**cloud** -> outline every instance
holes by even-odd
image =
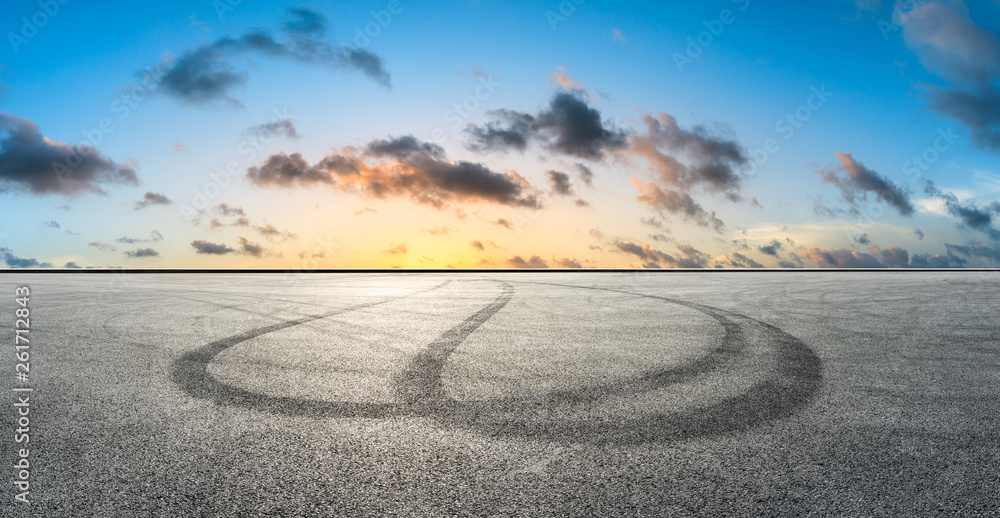
[[[580,269],[584,267],[575,259],[565,258],[561,259],[557,259],[553,256],[553,262],[557,268],[576,269]]]
[[[3,260],[9,268],[51,268],[52,264],[48,262],[42,262],[34,258],[22,258],[14,255],[10,249],[5,247],[0,247],[0,256],[2,256]]]
[[[179,143],[177,143],[173,145],[172,150],[176,153],[188,152],[189,150],[186,145]]]
[[[763,246],[758,246],[758,251],[766,255],[774,256],[778,256],[778,251],[782,248],[783,244],[778,239],[773,239],[770,244]]]
[[[975,23],[971,18],[968,7],[963,0],[954,0],[946,2],[921,2],[906,12],[903,33],[906,45],[915,51],[925,69],[952,83],[945,87],[934,85],[927,87],[931,108],[964,124],[972,131],[973,141],[982,148],[1000,152],[1000,112],[996,108],[1000,103],[1000,42],[996,34]]]
[[[633,176],[632,180],[639,192],[638,201],[648,205],[663,217],[667,213],[681,216],[685,220],[693,222],[700,226],[711,227],[721,233],[725,226],[723,222],[717,218],[714,211],[707,211],[688,194],[680,192],[651,183],[645,183]]]
[[[138,181],[134,165],[117,163],[106,157],[93,146],[86,144],[72,145],[51,140],[43,136],[35,123],[7,112],[0,112],[0,188],[13,189],[36,195],[53,194],[72,196],[87,192],[105,194],[102,185],[111,184],[136,185]]]
[[[925,236],[924,232],[920,229],[919,228],[915,228],[914,230],[914,234],[918,237],[919,240],[923,240]]]
[[[618,42],[628,44],[627,40],[623,33],[617,28],[611,28],[611,38],[613,42]]]
[[[282,237],[283,239],[295,239],[297,235],[289,231],[282,231],[278,229],[271,224],[268,224],[263,226],[255,225],[252,228],[266,238],[269,239],[276,237]]]
[[[223,244],[218,244],[209,242],[202,240],[196,240],[191,243],[191,245],[198,254],[214,255],[223,255],[235,252],[235,250]]]
[[[450,230],[448,227],[442,226],[431,228],[426,228],[425,230],[432,235],[446,235]]]
[[[742,181],[741,170],[749,164],[748,154],[738,142],[710,133],[705,127],[697,126],[690,130],[681,128],[673,116],[660,112],[644,116],[645,133],[633,135],[630,139],[631,155],[645,159],[649,163],[662,185],[669,186],[682,192],[688,192],[697,187],[702,187],[725,194],[734,201],[741,199],[738,194]],[[683,157],[685,161],[681,161],[678,156]]]
[[[127,244],[133,244],[153,241],[154,242],[162,240],[163,236],[157,231],[153,230],[150,235],[148,239],[133,238],[126,236],[117,239],[116,241],[120,243]]]
[[[569,75],[566,67],[557,67],[557,71],[549,76],[550,84],[556,85],[565,90],[570,91],[584,92],[586,89],[584,85]]]
[[[589,106],[580,91],[560,91],[553,96],[547,110],[532,114],[510,110],[499,110],[488,112],[495,119],[482,126],[471,124],[465,130],[470,139],[466,146],[476,152],[515,149],[522,152],[530,142],[537,142],[551,152],[592,160],[603,160],[608,152],[626,148],[628,134],[623,130],[603,121],[599,111]]]
[[[885,268],[886,266],[873,256],[864,252],[850,251],[842,248],[837,250],[814,248],[809,249],[800,255],[811,260],[822,268]]]
[[[242,207],[233,207],[223,202],[216,206],[215,209],[218,213],[224,216],[246,216],[246,214]]]
[[[869,193],[893,207],[902,215],[908,216],[913,214],[914,208],[907,194],[901,187],[855,160],[850,153],[843,153],[839,152],[834,152],[840,163],[840,168],[832,166],[814,171],[825,182],[839,187],[844,199],[850,204],[854,213],[859,213],[859,201],[866,199]]]
[[[355,216],[359,216],[368,213],[378,213],[377,209],[371,208],[364,208],[354,213]]]
[[[241,55],[259,55],[271,58],[357,70],[388,89],[391,85],[390,74],[385,68],[383,59],[370,51],[346,45],[337,45],[318,39],[325,26],[325,19],[318,13],[301,9],[290,10],[290,19],[283,27],[289,35],[288,41],[278,41],[265,29],[251,29],[236,37],[225,37],[185,52],[173,60],[166,58],[160,65],[164,69],[160,85],[164,92],[186,103],[201,105],[222,101],[235,105],[240,105],[231,95],[233,88],[245,85],[249,77],[247,72],[235,70],[231,60]]]
[[[870,245],[871,241],[868,237],[866,233],[864,233],[859,236],[855,236],[853,239],[858,243],[862,245]]]
[[[146,192],[142,200],[138,201],[135,206],[135,210],[139,210],[154,205],[169,205],[173,203],[168,197],[163,194],[151,192]]]
[[[950,249],[947,255],[917,254],[911,254],[906,250],[899,247],[890,247],[884,250],[872,245],[868,253],[848,250],[842,248],[837,250],[827,249],[811,248],[801,254],[803,258],[807,258],[823,268],[957,268],[966,266],[965,260],[952,254]]]
[[[573,195],[573,191],[569,176],[565,173],[553,170],[548,170],[546,173],[552,186],[552,190],[555,194],[563,196]]]
[[[981,258],[986,259],[995,264],[1000,262],[1000,247],[996,246],[984,246],[977,243],[973,243],[969,245],[961,245],[945,244],[949,256],[956,254],[962,255],[969,258]]]
[[[238,236],[239,246],[239,253],[257,258],[262,257],[267,251],[263,246],[258,243],[252,242],[245,238],[246,237]]]
[[[405,244],[400,244],[396,245],[390,245],[390,248],[382,251],[381,253],[394,255],[401,254],[407,254],[409,253]]]
[[[479,241],[473,241],[469,243],[470,245],[471,246],[481,251],[485,250],[483,243]]]
[[[494,224],[498,226],[501,226],[508,229],[513,229],[513,224],[508,220],[504,218],[500,218],[495,221]]]
[[[585,200],[581,199],[574,200],[574,204],[579,207],[589,207],[591,204]]]
[[[327,22],[325,18],[320,14],[310,10],[302,8],[292,8],[288,10],[291,19],[285,22],[282,29],[287,32],[295,34],[316,35],[322,35],[325,31]]]
[[[585,185],[589,187],[593,187],[593,180],[595,175],[590,168],[585,165],[581,163],[576,163],[576,167],[578,171],[581,181],[583,181]]]
[[[745,255],[739,252],[733,252],[724,260],[719,263],[724,267],[739,268],[765,268],[764,265]]]
[[[508,267],[526,269],[544,269],[548,268],[548,264],[542,259],[536,255],[531,256],[527,261],[518,255],[507,259],[505,261]]]
[[[150,248],[143,248],[125,252],[125,255],[129,258],[137,258],[156,257],[160,255],[158,251]]]
[[[283,137],[289,140],[298,140],[299,136],[293,121],[289,119],[280,119],[251,127],[246,130],[246,133],[262,139],[269,139],[276,136]]]
[[[43,223],[45,224],[44,225],[50,228],[59,229],[61,228],[61,226],[58,222],[54,221],[47,221]]]
[[[969,202],[964,203],[960,202],[956,195],[950,192],[941,192],[931,181],[927,181],[925,185],[926,194],[940,200],[944,203],[947,213],[961,220],[960,226],[987,234],[991,240],[1000,241],[1000,231],[993,226],[993,217],[994,211],[992,206],[981,207]]]
[[[647,268],[659,268],[664,266],[676,268],[702,268],[707,267],[708,255],[686,244],[676,246],[681,255],[677,256],[652,248],[649,244],[640,245],[630,242],[623,241],[619,239],[612,244],[620,252],[634,255],[645,262],[643,266]]]
[[[262,165],[250,168],[246,176],[250,182],[261,187],[277,186],[283,187],[325,184],[345,192],[357,193],[373,198],[408,197],[415,202],[441,209],[453,202],[487,202],[533,208],[541,207],[534,189],[526,179],[512,171],[507,173],[495,172],[481,164],[462,161],[453,163],[446,160],[443,149],[438,145],[422,142],[411,136],[372,141],[360,149],[345,147],[310,166],[298,152],[288,157],[282,153],[268,157]]]
[[[93,247],[98,249],[102,251],[116,251],[116,248],[113,246],[99,241],[95,241],[88,244],[87,246]]]
[[[65,269],[81,269],[81,267],[76,263],[72,261],[66,263],[63,267]]]

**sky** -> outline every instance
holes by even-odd
[[[103,2],[99,8],[71,0],[4,3],[0,12],[0,187],[0,260],[9,268],[885,268],[1000,267],[1000,1],[888,0],[641,2],[595,0],[299,2],[208,0],[163,3]]]

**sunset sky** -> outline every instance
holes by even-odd
[[[794,3],[735,0],[696,2],[611,2],[588,0],[291,3],[231,0],[154,2],[5,2],[0,22],[0,199],[7,215],[0,222],[0,257],[8,267],[252,268],[436,268],[995,267],[1000,260],[1000,2],[839,0]]]

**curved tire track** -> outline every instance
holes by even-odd
[[[708,354],[675,367],[602,384],[548,393],[538,398],[513,398],[477,401],[457,401],[449,397],[440,378],[450,356],[468,336],[509,303],[515,290],[508,282],[498,281],[503,292],[481,310],[447,331],[410,361],[396,382],[401,402],[389,403],[335,402],[263,395],[218,382],[207,371],[208,364],[222,351],[252,338],[308,322],[405,298],[401,297],[361,304],[252,330],[210,343],[186,354],[175,362],[172,378],[189,395],[227,405],[235,405],[288,416],[382,418],[400,416],[426,417],[448,426],[477,429],[489,435],[569,443],[626,444],[669,441],[687,437],[714,435],[745,429],[792,415],[808,404],[822,383],[822,367],[819,358],[802,342],[774,326],[733,312],[677,299],[613,289],[550,283],[531,283],[610,292],[658,300],[700,311],[716,320],[726,330],[720,344]],[[699,379],[714,372],[732,370],[747,354],[747,330],[767,342],[779,358],[771,378],[755,384],[747,392],[696,409],[663,412],[631,419],[592,419],[585,421],[560,419],[560,411],[613,396],[643,393]],[[447,282],[413,295],[443,287]]]

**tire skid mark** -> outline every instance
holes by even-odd
[[[770,421],[790,416],[808,404],[822,383],[821,361],[805,344],[774,326],[736,313],[692,302],[607,288],[589,287],[564,284],[512,281],[527,284],[541,284],[611,292],[651,298],[697,310],[712,317],[724,327],[725,333],[721,345],[705,356],[675,367],[611,383],[549,393],[537,398],[516,398],[480,401],[454,401],[441,390],[423,391],[423,405],[440,410],[428,414],[440,423],[452,426],[478,429],[493,437],[515,437],[552,442],[626,445],[677,440],[688,437],[716,435],[745,429]],[[767,336],[779,359],[774,378],[753,385],[747,392],[707,406],[685,411],[663,413],[632,419],[559,420],[559,407],[597,401],[613,395],[644,392],[695,379],[720,368],[733,364],[747,346],[742,325],[754,325]],[[425,377],[419,380],[420,387],[441,387],[440,369],[424,368]],[[408,370],[419,369],[419,360],[414,360]],[[443,367],[446,357],[437,360]]]
[[[361,304],[256,329],[213,342],[186,354],[175,362],[172,378],[187,394],[221,404],[240,406],[287,416],[378,418],[406,416],[429,418],[445,426],[479,430],[485,435],[563,443],[625,445],[669,441],[738,431],[792,415],[807,405],[822,385],[822,366],[819,358],[802,342],[774,326],[734,312],[682,300],[615,289],[552,283],[511,281],[520,284],[538,284],[608,292],[653,299],[693,309],[714,318],[726,331],[719,345],[705,355],[678,366],[612,382],[553,392],[534,398],[511,398],[476,401],[456,401],[448,395],[440,377],[451,354],[476,330],[510,302],[515,291],[511,283],[489,279],[501,285],[502,293],[473,315],[447,331],[415,356],[396,380],[400,402],[365,403],[325,401],[263,395],[218,382],[207,371],[209,362],[225,349],[258,336],[327,317],[390,302],[404,297]],[[664,412],[632,418],[597,418],[584,421],[560,419],[559,410],[624,394],[643,393],[702,378],[709,373],[732,368],[747,354],[747,326],[777,353],[778,363],[767,380],[754,384],[747,392],[695,409]],[[438,289],[449,282],[407,296]]]
[[[208,365],[218,354],[242,342],[270,333],[298,325],[361,309],[376,306],[439,289],[452,282],[448,280],[433,287],[402,296],[340,308],[323,313],[261,327],[212,342],[183,355],[174,362],[171,377],[174,383],[191,396],[212,401],[218,404],[242,406],[284,415],[303,416],[376,417],[385,417],[399,412],[399,404],[387,403],[332,402],[286,397],[268,396],[221,383],[208,373]]]

